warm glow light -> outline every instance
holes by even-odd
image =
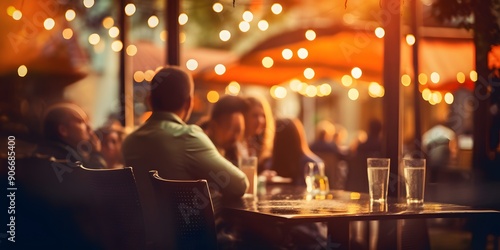
[[[277,15],[281,13],[283,9],[281,5],[281,4],[278,3],[274,3],[271,7],[271,11],[276,15]]]
[[[351,70],[351,74],[353,78],[358,79],[362,76],[362,71],[359,67],[355,67]]]
[[[308,57],[308,50],[304,48],[300,48],[297,52],[297,54],[300,59],[304,59]]]
[[[413,46],[415,44],[416,40],[415,36],[411,34],[407,34],[406,37],[406,41],[408,45]]]
[[[344,86],[348,87],[352,85],[353,81],[352,77],[348,75],[344,75],[343,77],[342,75],[341,82]]]
[[[312,41],[316,38],[316,34],[314,30],[307,30],[305,34],[306,39],[310,41]]]
[[[187,14],[185,13],[181,13],[178,18],[178,21],[180,25],[184,25],[188,22],[188,18],[189,19]]]
[[[465,82],[465,74],[462,72],[458,72],[456,78],[457,76],[457,81],[461,84]]]
[[[109,17],[104,18],[102,22],[103,27],[107,29],[109,29],[109,28],[113,27],[114,23],[114,19],[113,18],[108,16]]]
[[[18,75],[21,77],[23,77],[27,75],[28,70],[26,66],[24,65],[22,65],[18,67]]]
[[[306,92],[309,85],[307,83],[303,82],[301,82],[299,88],[298,93],[302,95],[306,95]]]
[[[137,51],[137,47],[134,45],[129,45],[128,47],[127,45],[126,51],[127,55],[132,56],[136,55]]]
[[[316,87],[313,85],[308,85],[306,88],[306,96],[310,97],[314,97],[316,96],[318,91]]]
[[[44,27],[46,30],[50,30],[54,28],[55,24],[55,23],[54,19],[50,18],[46,18],[48,19],[45,19],[44,23]]]
[[[286,60],[288,60],[292,58],[293,54],[292,50],[291,50],[287,48],[288,49],[283,49],[282,54],[283,58]]]
[[[260,20],[258,23],[258,28],[263,31],[267,30],[269,27],[269,23],[265,20]]]
[[[289,84],[289,86],[291,90],[296,92],[300,90],[301,85],[301,81],[297,79],[292,79]]]
[[[94,33],[90,35],[88,39],[89,43],[93,45],[95,45],[99,43],[100,41],[100,36],[98,34]]]
[[[83,0],[83,5],[87,8],[91,8],[94,4],[94,0]]]
[[[411,82],[411,77],[407,74],[405,74],[401,76],[401,81],[402,85],[406,87],[410,86]]]
[[[249,31],[250,27],[250,24],[249,23],[245,21],[241,21],[239,24],[239,27],[242,32],[246,32]]]
[[[440,78],[440,75],[436,72],[432,72],[430,76],[431,82],[435,83],[435,84],[439,82]]]
[[[240,91],[240,86],[238,82],[234,81],[231,81],[226,88],[226,94],[233,95],[238,95]]]
[[[271,68],[273,66],[274,62],[272,58],[270,57],[264,57],[262,60],[262,65],[266,68]]]
[[[193,71],[197,69],[199,64],[198,64],[197,60],[193,59],[189,59],[188,61],[187,59],[186,66],[189,70]]]
[[[434,92],[433,94],[432,92],[432,97],[431,97],[433,102],[437,104],[439,104],[442,100],[442,94],[439,92]]]
[[[152,80],[155,74],[156,73],[152,70],[147,70],[144,74],[144,79],[149,82]]]
[[[375,35],[379,38],[383,38],[385,35],[385,30],[381,27],[377,27],[374,32],[375,32]]]
[[[427,75],[423,73],[420,73],[418,77],[418,80],[421,85],[423,85],[427,84],[428,78],[427,80]]]
[[[245,11],[242,16],[243,20],[247,22],[251,22],[253,19],[253,13],[249,11]]]
[[[136,6],[134,4],[130,3],[126,5],[125,8],[125,14],[128,16],[132,16],[136,11]]]
[[[422,91],[422,98],[427,101],[430,100],[431,96],[432,96],[432,91],[431,93],[430,89],[426,88]]]
[[[331,94],[332,89],[330,85],[331,84],[325,83],[324,83],[320,85],[318,89],[319,93],[320,94],[324,96],[327,96]]]
[[[444,95],[444,99],[445,103],[450,104],[452,104],[454,101],[454,97],[452,93],[448,92]]]
[[[133,78],[135,82],[140,83],[144,81],[145,80],[145,76],[143,72],[141,71],[136,71],[133,76]]]
[[[67,40],[72,38],[73,34],[73,33],[72,29],[68,28],[67,28],[63,30],[62,35],[64,39],[68,39]]]
[[[157,16],[153,15],[149,17],[148,20],[148,25],[150,28],[154,28],[154,27],[158,26],[159,22],[159,18]]]
[[[166,40],[167,34],[166,30],[164,30],[160,32],[160,38],[164,43]]]
[[[271,97],[275,98],[276,99],[282,99],[286,97],[287,93],[287,89],[281,86],[277,86],[275,85],[271,87],[270,91]]]
[[[179,41],[181,44],[185,42],[187,38],[186,33],[184,32],[180,32],[179,37]]]
[[[472,70],[469,75],[471,80],[474,82],[476,82],[478,78],[478,75],[476,71],[474,70]]]
[[[22,12],[19,10],[15,10],[12,14],[12,18],[15,20],[20,20],[22,17]]]
[[[350,99],[354,101],[358,99],[359,97],[359,91],[357,90],[358,89],[352,88],[348,91],[348,95],[349,99]]]
[[[123,48],[123,43],[121,41],[117,40],[115,42],[114,40],[111,44],[111,47],[113,51],[118,52],[122,50]]]
[[[303,74],[306,79],[310,79],[314,78],[315,74],[315,71],[311,68],[306,68],[303,73]]]
[[[371,82],[368,87],[369,95],[374,98],[381,97],[383,97],[384,91],[382,86],[376,82]]]
[[[222,4],[217,2],[218,3],[214,3],[212,7],[213,9],[216,13],[220,13],[223,9],[223,5]]]
[[[207,98],[208,102],[212,103],[216,103],[219,99],[219,95],[217,91],[212,90],[207,93]]]
[[[13,6],[8,6],[6,10],[8,15],[11,16],[13,16],[14,11],[15,13],[16,8]]]
[[[223,41],[225,42],[229,40],[231,37],[231,33],[227,30],[222,30],[219,34],[219,38]]]
[[[112,27],[108,30],[109,35],[111,38],[115,38],[119,35],[120,31],[119,31],[118,27],[114,26]]]
[[[226,70],[225,66],[221,64],[217,64],[214,69],[216,74],[219,75],[223,75],[226,71]]]

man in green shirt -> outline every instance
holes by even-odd
[[[177,67],[169,66],[158,71],[151,82],[150,103],[153,112],[150,118],[139,128],[128,136],[123,143],[122,148],[125,164],[132,167],[136,180],[145,218],[147,240],[151,242],[158,242],[161,238],[156,229],[157,217],[156,204],[154,199],[152,186],[149,179],[149,170],[158,170],[160,176],[166,179],[188,180],[197,179],[206,179],[212,192],[218,192],[225,197],[242,197],[248,186],[248,180],[243,172],[220,155],[213,143],[197,125],[188,125],[184,122],[189,119],[193,106],[193,96],[194,86],[191,76],[184,71]]]

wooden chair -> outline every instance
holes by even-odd
[[[167,240],[163,244],[169,249],[217,249],[217,238],[215,224],[213,205],[206,180],[167,180],[160,177],[157,171],[152,170],[150,174],[153,187],[157,200],[160,213],[160,217]]]

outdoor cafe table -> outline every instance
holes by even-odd
[[[370,203],[368,194],[337,190],[333,190],[325,195],[308,195],[304,188],[285,185],[266,187],[255,197],[251,195],[245,195],[242,199],[223,203],[223,211],[231,216],[236,216],[244,221],[258,221],[263,223],[272,223],[286,227],[295,224],[317,222],[326,222],[328,227],[328,242],[334,242],[342,249],[349,249],[349,226],[351,221],[384,220],[437,218],[472,218],[484,216],[500,216],[500,211],[477,209],[466,206],[428,202],[419,207],[408,206],[404,200],[391,199],[385,204],[377,206]]]

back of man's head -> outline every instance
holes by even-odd
[[[213,107],[210,115],[211,119],[216,121],[221,119],[223,116],[230,115],[234,113],[240,113],[244,114],[249,109],[249,105],[247,101],[243,98],[236,96],[226,95],[228,96],[224,96],[216,103],[215,103]]]
[[[151,82],[150,103],[153,111],[160,111],[175,112],[181,110],[186,103],[190,100],[194,87],[192,77],[187,72],[176,66],[166,66],[157,72]]]

